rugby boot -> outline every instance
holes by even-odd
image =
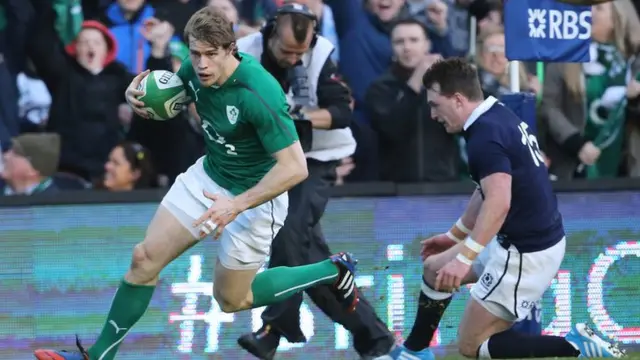
[[[34,352],[35,358],[39,360],[90,360],[89,355],[86,350],[82,347],[81,343],[78,337],[76,335],[76,345],[78,349],[77,351],[72,351],[60,350],[62,351],[43,349],[39,349]]]
[[[270,325],[266,325],[256,332],[244,334],[237,341],[239,346],[257,358],[263,360],[273,360],[280,341],[280,335],[273,331]]]
[[[580,351],[580,357],[585,358],[621,358],[626,354],[618,348],[617,344],[610,343],[597,336],[593,330],[583,323],[578,323],[572,327],[571,331],[564,338]]]
[[[428,347],[420,351],[412,351],[407,349],[402,345],[398,345],[390,352],[389,356],[389,360],[435,360],[434,354],[432,352]]]
[[[359,301],[358,290],[355,281],[355,273],[357,262],[350,253],[340,252],[330,257],[330,259],[338,268],[339,274],[334,284],[334,292],[339,301],[343,303],[349,312],[354,312]]]

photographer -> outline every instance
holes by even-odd
[[[317,34],[317,19],[306,6],[299,4],[287,4],[279,9],[275,18],[271,19],[262,31],[237,40],[239,51],[254,56],[279,82],[287,96],[291,114],[295,121],[302,145],[306,152],[309,177],[303,182],[289,191],[289,214],[283,227],[273,241],[269,267],[303,265],[327,258],[331,253],[322,235],[319,222],[329,199],[329,190],[336,180],[336,167],[340,160],[353,154],[356,144],[349,127],[352,116],[348,89],[336,78],[336,65],[329,59],[334,47],[330,42]],[[308,290],[307,294],[320,309],[334,321],[341,324],[353,334],[355,348],[364,359],[386,355],[393,343],[393,338],[384,324],[379,320],[371,306],[362,297],[354,313],[349,313],[336,301],[329,287],[321,285]],[[258,332],[243,335],[238,341],[242,347],[261,359],[272,359],[282,337],[293,343],[306,340],[299,326],[300,320],[299,308],[303,298],[301,294],[278,304],[268,307],[262,315],[264,325]]]

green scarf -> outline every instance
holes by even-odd
[[[53,0],[53,8],[56,13],[56,18],[54,26],[59,37],[63,44],[67,45],[75,39],[81,30],[84,19],[81,3],[81,0]]]
[[[586,178],[603,178],[616,177],[621,159],[623,141],[626,104],[626,80],[628,65],[623,55],[614,45],[593,43],[591,51],[593,61],[584,65],[586,92],[586,99],[587,120],[585,130],[585,138],[591,141],[601,149],[601,154],[595,165],[586,167]]]

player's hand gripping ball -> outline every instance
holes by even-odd
[[[187,95],[182,80],[175,74],[169,71],[160,70],[150,72],[141,79],[137,89],[142,94],[136,98],[144,105],[138,109],[146,113],[146,117],[156,120],[168,120],[177,116],[187,104]]]

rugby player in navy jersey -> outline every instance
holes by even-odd
[[[466,140],[470,174],[477,186],[463,215],[448,232],[423,241],[424,270],[417,317],[409,337],[391,353],[391,358],[404,360],[434,359],[428,346],[453,293],[464,284],[474,283],[458,332],[458,351],[466,357],[477,358],[608,357],[621,357],[624,353],[597,336],[584,324],[576,324],[565,337],[522,334],[511,328],[514,322],[527,316],[548,287],[558,271],[564,256],[566,243],[562,220],[535,135],[529,133],[526,124],[493,97],[484,98],[475,68],[463,59],[447,59],[434,64],[423,77],[432,117],[441,123],[449,133],[463,133]]]

